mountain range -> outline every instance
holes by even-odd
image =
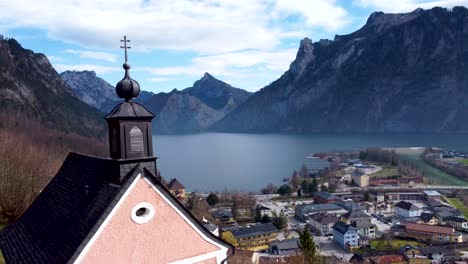
[[[410,13],[398,14],[373,13],[362,28],[348,35],[335,36],[334,40],[321,40],[314,43],[309,39],[302,40],[296,58],[288,70],[277,80],[255,93],[243,104],[212,126],[212,130],[230,132],[468,132],[468,9],[454,6],[451,10],[437,7],[429,10],[418,9]]]
[[[55,129],[67,133],[71,133],[91,137],[105,138],[106,126],[102,119],[102,114],[77,98],[71,88],[64,83],[45,55],[25,49],[14,39],[5,39],[0,34],[0,113],[10,118],[14,117],[19,122],[30,120],[41,123],[44,127]],[[2,121],[1,128],[6,123]]]
[[[75,96],[87,104],[94,107],[103,112],[106,113],[110,112],[116,105],[122,101],[117,95],[115,91],[115,87],[96,75],[95,71],[65,71],[60,74],[60,76],[63,80],[74,92]],[[154,93],[141,90],[137,100],[144,101],[154,95]]]
[[[193,86],[179,91],[175,89],[168,93],[160,93],[156,94],[142,90],[139,95],[135,100],[142,103],[151,111],[156,115],[153,126],[155,133],[187,133],[200,132],[205,130],[229,113],[245,101],[249,97],[251,93],[241,89],[234,87],[215,78],[207,72],[203,77],[194,83]],[[117,97],[114,87],[99,77],[92,71],[66,71],[60,74],[61,78],[71,87],[77,97],[84,102],[106,113],[122,100]]]
[[[220,81],[207,73],[190,88],[155,94],[142,91],[137,99],[157,115],[153,123],[155,133],[188,133],[210,131],[257,133],[286,132],[468,132],[468,31],[468,9],[459,6],[451,9],[435,8],[427,10],[418,9],[412,12],[400,14],[373,13],[362,28],[348,35],[338,35],[332,40],[322,40],[314,42],[308,38],[302,39],[295,59],[285,73],[277,80],[253,94]],[[47,126],[82,135],[104,135],[105,125],[102,116],[120,101],[115,95],[115,88],[89,71],[82,72],[66,71],[59,76],[45,56],[22,48],[14,39],[0,39],[0,109],[4,112],[13,113],[41,121]]]

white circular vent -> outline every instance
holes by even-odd
[[[139,224],[143,224],[148,222],[154,217],[155,213],[154,207],[149,203],[145,202],[142,202],[138,204],[132,209],[131,218],[133,221]]]

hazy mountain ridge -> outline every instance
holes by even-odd
[[[31,119],[36,120],[48,127],[69,133],[70,132],[80,134],[86,136],[94,136],[103,137],[105,134],[105,124],[102,120],[102,115],[94,109],[76,98],[73,91],[65,84],[54,69],[45,55],[33,52],[23,48],[15,39],[4,39],[0,36],[0,108],[2,113],[12,115],[22,119]]]
[[[118,104],[123,100],[116,95],[115,87],[111,85],[101,78],[97,76],[94,71],[65,71],[60,74],[60,76],[72,89],[75,95],[81,100],[89,105],[94,107],[105,113],[109,112]],[[145,91],[141,91],[137,101],[144,101],[154,95],[154,93]]]
[[[141,91],[139,96],[135,100],[141,102],[151,111],[156,115],[153,125],[155,133],[195,133],[204,131],[214,123],[223,117],[241,104],[249,97],[251,93],[241,89],[232,86],[215,78],[206,72],[201,79],[195,82],[193,86],[180,91],[175,89],[168,93],[160,93],[156,94],[149,92]],[[115,87],[100,78],[93,71],[66,71],[61,74],[62,79],[71,87],[75,96],[84,102],[104,112],[108,112],[116,105],[122,101],[115,93]]]
[[[244,102],[251,95],[247,91],[234,87],[215,78],[206,72],[201,79],[195,82],[193,86],[180,91],[175,89],[169,93],[159,93],[146,100],[145,105],[157,116],[153,122],[153,129],[155,133],[191,133],[204,131],[214,123],[223,117]]]
[[[467,132],[468,97],[468,11],[465,7],[456,7],[451,10],[436,8],[429,10],[419,9],[407,14],[385,14],[381,12],[373,13],[362,28],[348,35],[338,36],[332,41],[324,40],[314,43],[307,38],[302,41],[296,59],[291,65],[290,69],[277,80],[254,94],[242,105],[214,125],[212,130],[232,132],[430,132]]]

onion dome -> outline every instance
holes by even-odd
[[[116,91],[117,95],[121,98],[124,98],[127,102],[134,98],[138,96],[140,91],[140,86],[137,81],[132,79],[129,74],[130,64],[126,61],[123,65],[123,67],[125,71],[125,75],[123,79],[117,83],[116,87]]]

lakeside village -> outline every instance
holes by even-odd
[[[235,246],[238,250],[237,257],[243,256],[241,263],[294,263],[294,256],[301,253],[300,242],[306,232],[313,237],[314,252],[320,259],[319,263],[467,263],[458,261],[468,258],[468,191],[461,187],[433,185],[431,180],[419,168],[404,160],[393,150],[375,148],[352,153],[317,153],[307,157],[299,171],[294,171],[291,177],[284,179],[285,183],[279,187],[269,184],[261,190],[262,194],[244,193],[186,193],[183,185],[174,178],[168,184],[168,188],[176,197],[184,202],[187,207],[212,233]],[[465,179],[468,166],[467,154],[437,149],[427,149],[420,154],[423,161],[444,171]]]

